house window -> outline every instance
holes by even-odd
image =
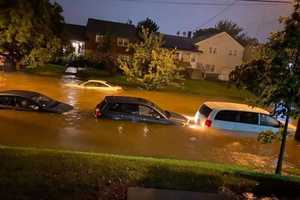
[[[176,52],[178,53],[175,53],[175,59],[180,60],[180,53]]]
[[[129,40],[125,38],[117,38],[117,45],[121,47],[128,47],[129,45]]]
[[[213,48],[211,46],[209,49],[209,53],[212,54],[213,52]]]
[[[214,71],[215,73],[215,65],[211,65],[210,71],[213,73]]]
[[[190,53],[184,53],[183,56],[183,61],[186,62],[190,62]]]
[[[232,50],[229,50],[229,55],[231,56],[233,54]]]
[[[218,49],[214,48],[213,53],[214,54],[216,54],[217,50]]]
[[[80,55],[84,55],[85,45],[86,44],[82,41],[71,41],[71,44],[74,49],[74,54],[78,56]]]
[[[191,62],[194,62],[192,63],[196,62],[196,60],[195,55],[192,55],[191,58]]]
[[[104,39],[104,35],[97,34],[96,37],[96,43],[103,43]]]
[[[234,50],[233,55],[233,56],[237,56],[237,50]]]

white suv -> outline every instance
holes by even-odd
[[[206,102],[202,105],[201,105],[195,116],[195,124],[199,125],[202,127],[210,127],[218,129],[222,129],[234,131],[252,132],[257,133],[269,130],[275,133],[277,133],[282,124],[277,120],[271,116],[269,112],[263,109],[256,107],[252,107],[248,105],[244,104],[231,103],[223,102]]]

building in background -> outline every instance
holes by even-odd
[[[228,34],[225,32],[214,34],[215,35],[206,35],[195,41],[191,38],[191,34],[187,34],[187,36],[179,36],[163,34],[164,40],[163,48],[176,49],[177,59],[185,63],[190,75],[194,79],[201,79],[207,77],[223,80],[228,80],[229,74],[236,66],[242,64],[244,52],[244,47]],[[95,52],[103,45],[107,37],[114,37],[116,43],[118,55],[123,56],[129,53],[125,51],[130,43],[138,42],[137,31],[136,26],[129,24],[95,19],[88,19],[87,25],[85,26],[66,24],[65,30],[65,34],[70,41],[74,49],[74,53],[77,55],[84,55],[86,51]]]

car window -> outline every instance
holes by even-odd
[[[228,121],[233,122],[238,122],[238,114],[240,114],[236,111],[232,111],[224,110],[223,111],[219,111],[216,116],[215,119],[216,120]]]
[[[36,108],[36,104],[34,104],[34,102],[28,99],[20,97],[17,97],[16,100],[16,108],[29,109],[36,110],[37,106]]]
[[[139,110],[138,105],[134,104],[129,104],[119,103],[115,103],[110,106],[109,111],[123,113],[129,114],[133,114],[137,115],[139,114]]]
[[[272,117],[267,115],[261,114],[260,117],[260,125],[274,127],[278,128],[279,126],[280,128],[280,122],[275,119]]]
[[[10,96],[1,96],[0,99],[0,105],[3,106],[10,106],[14,107],[15,105],[15,98]]]
[[[253,124],[258,124],[258,113],[250,112],[239,112],[239,119],[238,121],[242,123]]]
[[[212,109],[205,105],[205,104],[203,105],[202,105],[199,111],[200,113],[206,117],[208,117],[212,110]]]
[[[35,103],[43,107],[47,107],[52,105],[56,102],[50,98],[43,95],[35,95],[37,96],[33,96],[32,99],[31,97],[32,101],[37,102]]]
[[[108,86],[102,83],[98,82],[89,82],[85,84],[84,85],[84,86],[89,87],[108,87]]]
[[[161,116],[158,112],[151,108],[147,106],[141,105],[139,105],[139,115],[142,116],[156,118],[156,119],[161,118]]]

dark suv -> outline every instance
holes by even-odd
[[[171,125],[173,124],[178,125],[188,125],[188,119],[183,116],[176,113],[163,110],[153,103],[145,99],[141,98],[122,96],[106,96],[102,102],[97,105],[95,113],[96,118],[108,119],[119,120],[126,120],[140,122],[153,123],[157,123]]]

